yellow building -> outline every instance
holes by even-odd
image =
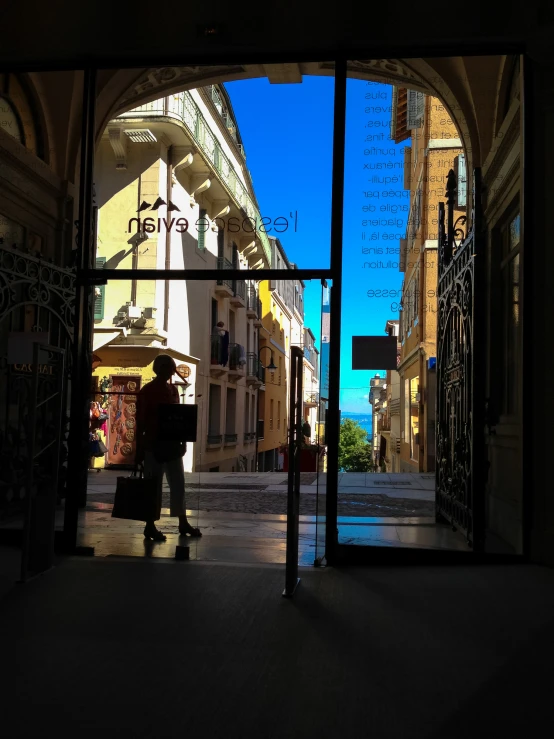
[[[393,99],[392,137],[396,144],[409,139],[411,146],[405,148],[404,177],[404,188],[410,191],[410,206],[406,237],[400,240],[400,271],[404,273],[401,302],[399,335],[401,350],[398,372],[400,376],[400,471],[405,472],[435,470],[435,378],[437,327],[438,234],[439,202],[444,200],[448,173],[452,168],[458,175],[458,185],[455,218],[466,213],[466,178],[463,151],[457,130],[445,108],[437,98],[403,88],[395,88]]]
[[[264,384],[259,388],[258,411],[258,469],[262,471],[276,470],[279,466],[279,449],[287,440],[287,349],[285,345],[285,326],[286,318],[282,299],[273,282],[261,281],[259,288],[259,294],[262,305],[262,327],[259,334],[259,356],[264,368]],[[276,368],[274,372],[267,370],[272,360]]]

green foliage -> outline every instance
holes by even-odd
[[[359,423],[351,419],[346,418],[341,423],[340,427],[339,450],[339,469],[349,472],[373,471],[373,461],[371,457],[372,447],[368,437],[367,433]]]

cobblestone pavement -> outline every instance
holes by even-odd
[[[264,492],[264,488],[259,486],[242,487],[238,490],[221,489],[215,490],[212,484],[209,491],[188,485],[186,493],[186,504],[188,509],[210,512],[217,511],[225,512],[286,515],[287,503],[287,494],[285,489],[281,492]],[[390,498],[385,495],[373,494],[372,496],[340,493],[338,503],[338,516],[385,517],[434,516],[435,510],[434,502],[403,498]],[[316,505],[319,505],[319,514],[324,515],[327,496],[319,494],[319,504],[314,493],[300,495],[300,515],[317,515]],[[89,502],[113,504],[114,489],[104,492],[89,490],[88,497]],[[169,508],[169,490],[164,490],[162,502],[163,507]]]

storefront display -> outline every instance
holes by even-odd
[[[134,465],[136,450],[136,408],[137,394],[140,389],[142,380],[141,376],[123,376],[111,375],[111,394],[109,395],[108,442],[107,465]]]

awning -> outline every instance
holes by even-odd
[[[94,352],[109,343],[122,334],[122,329],[114,329],[107,331],[99,331],[95,330],[93,336],[93,352]]]
[[[116,349],[121,351],[142,349],[159,353],[166,353],[174,355],[179,359],[184,361],[188,361],[194,364],[198,364],[201,360],[198,358],[183,352],[170,346],[156,345],[119,343],[111,344],[106,343],[101,346],[105,349]]]

